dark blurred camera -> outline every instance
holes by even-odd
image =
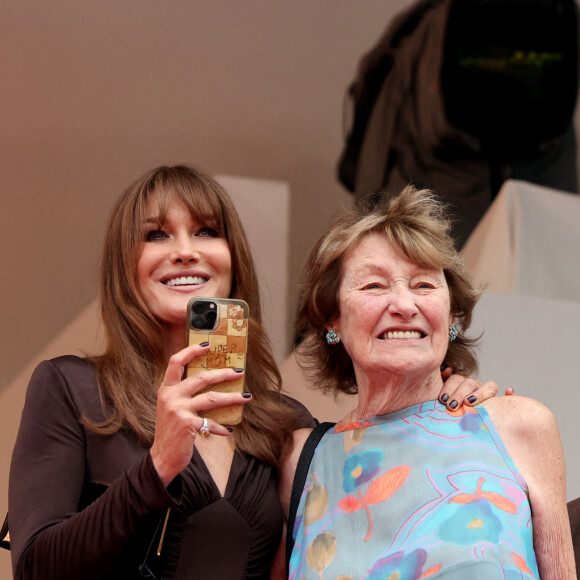
[[[215,328],[217,317],[217,306],[214,301],[202,299],[195,302],[191,309],[191,314],[190,323],[192,327],[198,330],[212,330]]]

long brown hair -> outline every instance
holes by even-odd
[[[162,380],[168,361],[166,329],[153,315],[142,297],[137,282],[136,267],[142,244],[142,228],[150,200],[155,199],[159,205],[159,214],[162,221],[171,203],[182,202],[194,218],[215,229],[228,243],[232,261],[232,285],[230,297],[242,299],[248,303],[250,314],[246,380],[253,397],[252,403],[245,406],[243,420],[235,434],[237,448],[273,465],[277,463],[290,444],[292,430],[296,428],[294,416],[279,396],[281,378],[266,335],[261,325],[261,309],[257,277],[247,238],[239,217],[228,195],[218,182],[198,169],[184,165],[158,167],[150,171],[127,188],[113,208],[105,238],[101,267],[101,313],[105,331],[106,347],[104,354],[91,358],[96,366],[99,389],[108,412],[105,421],[98,424],[87,422],[98,433],[111,434],[121,429],[130,429],[143,444],[151,445],[154,437],[155,425],[156,391]]]
[[[306,338],[300,348],[299,361],[318,387],[329,394],[347,393],[354,394],[358,390],[352,361],[342,344],[328,345],[325,339],[326,326],[340,314],[338,297],[342,276],[342,265],[347,254],[361,239],[374,232],[383,235],[412,261],[424,267],[442,269],[449,288],[451,309],[459,334],[456,340],[450,343],[442,365],[452,367],[455,372],[467,375],[477,371],[477,362],[473,350],[477,340],[466,337],[464,333],[470,325],[473,309],[479,298],[479,291],[474,289],[449,233],[450,225],[445,206],[429,189],[417,190],[411,184],[385,204],[371,209],[363,204],[356,209],[342,215],[318,241],[305,265],[297,326],[298,333]]]

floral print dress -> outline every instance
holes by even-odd
[[[416,580],[426,578],[453,580],[530,579],[539,577],[533,546],[531,513],[526,485],[507,452],[485,409],[481,406],[450,412],[436,400],[390,414],[335,427],[326,433],[315,451],[297,512],[293,533],[295,542],[290,561],[290,580]]]

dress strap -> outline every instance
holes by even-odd
[[[293,482],[287,523],[286,540],[286,570],[288,570],[290,558],[294,545],[293,531],[296,513],[304,487],[310,464],[315,450],[320,440],[327,431],[337,423],[331,422],[324,422],[318,424],[311,432],[306,441],[299,457]]]

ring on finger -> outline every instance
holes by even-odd
[[[207,418],[206,419],[204,416],[202,425],[198,432],[200,436],[205,437],[206,437],[210,434],[210,430]]]

